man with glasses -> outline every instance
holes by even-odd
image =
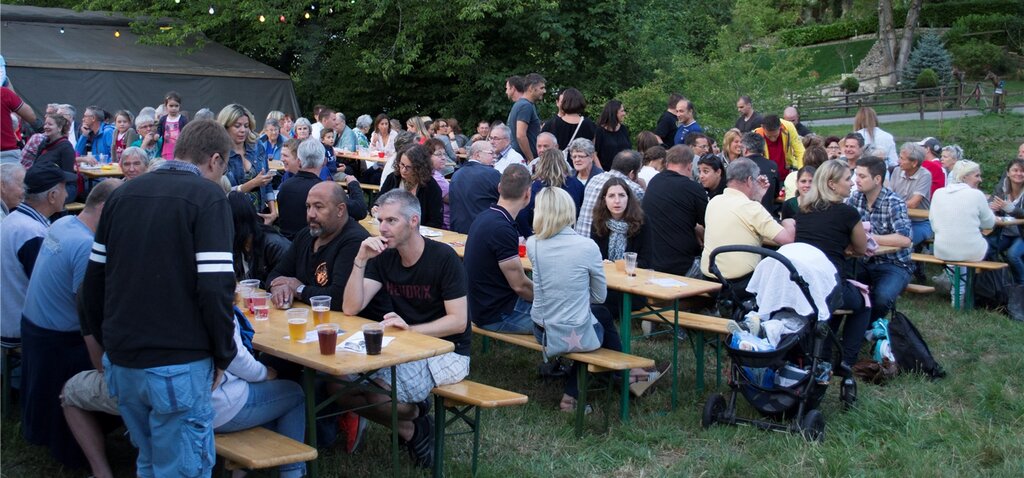
[[[496,156],[493,165],[494,168],[500,175],[509,164],[527,164],[523,156],[512,147],[511,140],[511,129],[506,125],[500,125],[491,129],[490,142]]]
[[[75,149],[78,156],[85,156],[91,154],[98,157],[101,154],[110,154],[114,133],[114,126],[104,122],[105,118],[105,114],[103,110],[97,106],[90,106],[86,109],[83,119],[81,130],[81,134],[78,139]]]
[[[692,133],[687,136],[685,144],[690,147],[694,157],[693,166],[693,178],[699,177],[698,160],[711,152],[710,140],[704,133]]]
[[[478,141],[471,145],[467,162],[454,173],[449,190],[449,199],[452,230],[464,234],[468,233],[476,215],[498,201],[498,185],[502,175],[493,166],[495,162],[495,146],[492,145],[495,135],[503,135],[507,144],[508,128],[502,126],[492,131],[491,136],[492,142]]]

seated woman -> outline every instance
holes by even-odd
[[[591,178],[596,176],[604,172],[598,163],[594,145],[589,139],[583,138],[577,138],[571,142],[568,148],[573,170],[574,168],[573,176],[585,186]]]
[[[626,252],[633,252],[637,254],[637,267],[641,269],[649,268],[649,261],[651,253],[651,238],[640,203],[625,180],[616,177],[608,180],[601,190],[598,201],[594,208],[591,237],[598,245],[603,260],[614,261],[623,260]],[[604,305],[614,314],[621,310],[622,294],[616,291],[609,291]],[[638,296],[634,300],[632,310],[639,310],[646,306],[646,298]]]
[[[852,187],[852,173],[847,164],[838,160],[828,160],[815,172],[812,186],[807,192],[796,216],[796,232],[795,241],[812,245],[821,250],[835,267],[840,277],[837,287],[841,302],[837,307],[854,311],[843,320],[835,316],[828,322],[836,333],[843,324],[841,360],[848,366],[855,364],[870,320],[870,308],[866,307],[861,291],[846,279],[852,278],[852,271],[846,267],[846,255],[861,256],[865,254],[867,246],[867,236],[856,208],[842,202],[850,195]],[[837,367],[844,375],[848,373],[846,367]]]
[[[290,242],[273,228],[262,223],[254,208],[243,193],[232,191],[227,197],[232,213],[234,228],[233,250],[235,274],[236,281],[251,279],[258,279],[261,283],[260,288],[270,289],[266,280],[269,274],[290,247]]]
[[[985,195],[978,188],[981,182],[980,166],[972,161],[962,160],[957,162],[950,173],[953,183],[937,190],[933,196],[929,216],[934,234],[934,255],[938,258],[949,261],[979,261],[984,259],[988,250],[988,243],[980,230],[992,229],[995,224],[995,216],[989,207]],[[963,295],[966,285],[965,277],[966,269],[962,267],[947,268],[947,272],[960,275],[960,291],[951,288],[951,302],[955,304],[959,302],[955,294]]]
[[[281,148],[287,139],[281,132],[280,122],[277,119],[269,118],[264,122],[263,133],[259,138],[259,143],[265,148],[269,160],[281,160]]]
[[[431,153],[432,177],[442,191],[443,211],[443,228],[447,230],[450,226],[449,190],[450,186],[449,180],[444,175],[444,171],[448,169],[447,155],[444,142],[436,138],[431,138],[424,145]]]
[[[945,184],[950,184],[955,183],[952,171],[957,162],[963,159],[963,151],[961,147],[955,144],[943,147],[942,150],[940,161],[946,174],[946,180]]]
[[[699,181],[707,193],[709,200],[723,193],[726,186],[726,181],[724,168],[721,159],[711,154],[706,154],[700,158],[697,162],[699,174]]]
[[[431,159],[431,154],[426,147],[419,145],[413,145],[399,152],[399,160],[395,162],[393,172],[387,177],[379,192],[383,194],[393,189],[400,187],[416,196],[420,203],[422,211],[421,225],[437,228],[443,228],[443,195],[441,189],[433,178]]]
[[[220,383],[211,394],[211,405],[214,411],[213,424],[215,433],[230,433],[261,426],[300,442],[305,439],[305,419],[304,394],[300,384],[287,380],[276,380],[277,372],[272,368],[265,366],[253,357],[250,344],[246,344],[241,335],[242,320],[246,329],[253,330],[237,307],[234,314],[234,338],[237,354],[224,373]],[[298,478],[305,475],[305,462],[280,465],[279,469],[281,478]],[[232,477],[246,476],[244,471],[236,471]]]
[[[541,154],[533,177],[534,181],[531,186],[531,196],[529,204],[518,214],[516,220],[520,233],[527,238],[533,234],[533,224],[535,201],[535,196],[543,187],[556,187],[561,188],[570,194],[576,206],[577,213],[582,204],[584,192],[584,186],[580,181],[570,175],[567,163],[562,152],[556,149],[550,149]]]
[[[820,145],[813,144],[806,148],[803,157],[803,166],[809,166],[816,168],[829,159],[827,151]],[[797,183],[799,178],[797,175],[789,174],[784,181],[785,199],[788,200],[794,198],[800,189]]]
[[[797,180],[796,182],[797,192],[795,196],[785,201],[781,210],[781,216],[783,220],[790,218],[794,218],[799,212],[799,202],[801,197],[806,195],[811,187],[816,170],[815,166],[805,165],[796,172]]]
[[[1009,162],[1005,174],[1005,178],[997,184],[991,197],[990,209],[1000,216],[1018,218],[1024,218],[1024,159],[1014,159]],[[1016,284],[1024,284],[1024,239],[1022,239],[1021,226],[1004,226],[989,236],[990,240],[994,242],[993,249],[1004,255],[1009,265]]]

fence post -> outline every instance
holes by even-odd
[[[920,120],[924,120],[924,95],[923,93],[919,93],[919,103],[918,108]]]
[[[940,112],[944,112],[945,110],[944,97],[944,87],[940,87],[939,94],[939,104]]]

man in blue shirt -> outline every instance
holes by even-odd
[[[115,130],[113,126],[104,122],[105,114],[103,110],[97,106],[88,106],[84,112],[81,130],[75,148],[76,154],[80,156],[91,154],[99,159],[101,154],[110,155]]]
[[[498,200],[498,184],[502,175],[493,168],[495,153],[493,145],[487,141],[476,141],[470,148],[469,159],[452,177],[449,192],[449,198],[451,213],[451,230],[464,234],[468,233],[471,225],[476,216]]]
[[[335,144],[337,148],[343,151],[352,152],[356,151],[356,135],[353,129],[348,127],[346,123],[346,116],[341,112],[335,113],[336,119],[334,126],[336,133],[336,139]]]
[[[468,305],[469,317],[474,324],[485,329],[505,333],[530,334],[534,331],[531,313],[533,294],[533,283],[526,275],[518,253],[520,236],[515,221],[516,215],[529,203],[531,179],[529,171],[523,165],[511,165],[502,173],[498,189],[500,194],[498,202],[476,216],[470,228],[464,258],[468,282]]]
[[[524,78],[525,92],[514,104],[508,116],[507,126],[511,129],[514,137],[511,147],[522,156],[528,165],[537,155],[536,148],[536,140],[540,132],[541,124],[535,104],[542,99],[546,91],[546,80],[540,75],[536,73],[531,73]]]
[[[695,111],[693,103],[687,99],[682,99],[677,104],[676,108],[677,118],[679,122],[679,126],[674,137],[674,145],[685,144],[687,135],[691,133],[703,133],[703,129],[695,120]]]

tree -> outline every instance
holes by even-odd
[[[908,81],[916,81],[919,75],[926,69],[933,70],[940,85],[949,82],[952,76],[952,58],[950,54],[945,48],[940,37],[933,33],[926,33],[920,37],[916,46],[911,53],[901,78]]]
[[[901,40],[899,46],[899,54],[895,66],[895,70],[898,81],[900,78],[900,73],[904,71],[910,56],[914,32],[919,18],[923,0],[911,0],[903,30]]]
[[[894,86],[897,80],[895,48],[896,48],[896,40],[893,22],[892,0],[879,0],[878,5],[879,31],[879,41],[882,51],[883,71],[888,72],[889,84]]]

